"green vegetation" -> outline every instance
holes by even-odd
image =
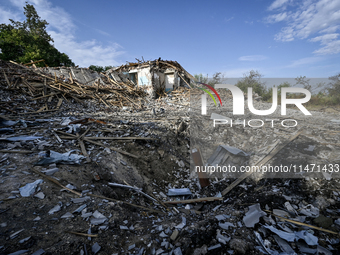
[[[31,60],[35,61],[43,59],[48,66],[74,66],[74,64],[65,53],[60,53],[53,45],[53,40],[46,30],[48,24],[46,20],[41,20],[34,7],[26,2],[26,6],[24,8],[24,14],[27,18],[24,22],[15,21],[10,19],[11,24],[0,24],[0,58],[7,61],[12,60],[17,62],[26,63],[30,62]],[[36,65],[39,66],[43,66],[42,61]]]
[[[277,93],[278,103],[282,102],[280,101],[281,95],[281,91],[283,87],[291,87],[291,84],[287,82],[283,82],[285,83],[281,83],[278,87],[277,85]],[[272,93],[273,88],[269,88],[263,97],[267,99],[264,101],[271,102],[272,102],[272,95],[273,91]]]
[[[213,76],[212,80],[211,80],[207,83],[212,86],[213,85],[218,84],[222,84],[224,80],[224,74],[223,76],[221,72],[217,72],[213,74]]]
[[[208,80],[208,77],[203,76],[203,74],[201,73],[199,74],[195,74],[194,76],[198,82],[205,83],[206,84]]]
[[[306,76],[300,76],[295,79],[296,81],[294,85],[299,85],[308,90],[313,94],[309,102],[304,105],[310,108],[314,106],[331,106],[340,105],[340,72],[339,74],[329,77],[330,82],[328,84],[322,83],[318,84],[315,88],[327,87],[315,95],[312,87],[310,83],[310,79],[307,79]],[[261,80],[262,75],[258,71],[252,70],[245,74],[243,78],[236,83],[236,86],[240,88],[244,93],[248,93],[248,87],[253,87],[253,93],[257,93],[258,95],[262,97],[263,101],[272,102],[272,88],[267,88]],[[209,85],[219,84],[217,83],[223,83],[224,77],[218,71],[209,82],[206,76],[205,78],[202,74],[196,74],[195,77],[199,82],[207,83],[207,81]],[[291,83],[285,82],[277,85],[278,93],[278,103],[282,102],[281,101],[281,91],[283,87],[292,87]],[[304,97],[304,94],[288,93],[287,97],[292,98]]]
[[[310,79],[307,79],[306,76],[301,76],[296,78],[296,85],[301,85],[312,93],[312,96],[310,100],[306,105],[310,107],[313,106],[332,106],[339,105],[340,103],[340,72],[339,74],[329,77],[330,82],[327,85],[325,89],[316,94],[312,92],[314,92],[312,87],[309,82],[310,82]],[[326,83],[321,83],[316,86],[316,88],[325,87]]]
[[[207,75],[205,78],[202,73],[198,74],[195,74],[194,76],[198,82],[204,83],[212,86],[216,84],[220,84],[223,83],[224,77],[221,72],[216,72],[215,74],[214,72],[212,79],[209,80]]]
[[[295,77],[296,83],[296,85],[301,85],[304,87],[302,88],[309,90],[312,94],[312,87],[309,82],[310,82],[310,79],[307,79],[306,76],[300,76],[296,78]]]
[[[106,67],[96,65],[93,65],[89,66],[89,68],[90,69],[97,72],[104,72],[114,67],[112,66],[104,66]]]
[[[260,97],[261,96],[264,101],[266,101],[270,99],[272,95],[265,86],[265,83],[261,82],[261,80],[260,80],[262,76],[258,71],[251,70],[248,74],[245,74],[243,78],[235,84],[245,93],[247,93],[248,89],[249,86],[253,89],[253,93],[257,93]]]
[[[339,74],[332,76],[328,78],[330,81],[327,85],[325,90],[324,91],[320,91],[317,95],[312,95],[312,96],[311,100],[306,104],[308,105],[329,106],[331,106],[340,105],[340,72]],[[319,85],[323,85],[325,84],[321,84]]]
[[[328,90],[328,95],[333,99],[334,103],[339,104],[340,104],[340,72],[339,74],[329,77],[330,82],[328,85],[327,92]]]

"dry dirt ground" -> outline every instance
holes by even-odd
[[[170,97],[147,103],[144,110],[137,111],[127,108],[123,110],[105,110],[89,101],[86,107],[75,102],[64,102],[60,111],[52,114],[11,116],[12,121],[23,120],[2,131],[1,138],[28,136],[40,137],[30,140],[8,141],[0,139],[0,254],[197,254],[321,254],[339,254],[340,208],[339,200],[340,186],[336,172],[298,178],[268,178],[262,175],[248,178],[234,188],[219,201],[164,206],[165,201],[193,198],[220,197],[222,191],[235,182],[235,178],[212,178],[208,187],[200,188],[198,179],[190,172],[190,134],[199,126],[191,122],[189,103]],[[339,146],[340,124],[334,120],[339,120],[339,113],[313,112],[314,119],[306,119],[295,110],[290,110],[289,115],[299,119],[299,127],[289,130],[281,127],[274,129],[258,129],[237,127],[232,129],[221,127],[219,131],[204,129],[203,136],[194,140],[195,144],[209,145],[209,149],[201,151],[204,161],[208,159],[218,145],[227,144],[252,154],[247,163],[252,164],[268,154],[274,145],[281,144],[302,128],[304,133],[284,147],[272,160],[276,164],[291,162],[295,164],[340,164]],[[82,139],[89,158],[80,159],[80,164],[57,164],[35,165],[50,151],[64,153],[74,150],[73,155],[83,155],[78,137],[85,133],[84,137],[92,137],[92,142]],[[168,189],[189,187],[192,196],[167,197]],[[28,197],[22,197],[19,189],[39,179],[43,180]],[[23,102],[20,95],[3,90],[1,94],[2,102],[8,100],[17,104]],[[132,189],[110,186],[111,182],[137,187],[150,196],[144,195]],[[56,172],[48,177],[38,174],[57,167]],[[93,119],[83,124],[69,124],[70,121],[80,120],[85,118]],[[246,224],[246,217],[252,218],[253,226]],[[226,114],[226,109],[216,109],[217,114]],[[52,180],[74,191],[66,190]],[[0,115],[10,116],[5,109]],[[259,210],[254,212],[254,204]]]

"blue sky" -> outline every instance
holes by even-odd
[[[340,73],[340,0],[307,0],[295,1],[291,0],[189,1],[127,1],[99,0],[95,1],[73,0],[30,0],[28,2],[34,5],[41,18],[49,22],[48,31],[52,36],[59,51],[64,52],[79,66],[86,67],[92,64],[99,65],[120,65],[128,62],[136,62],[135,58],[149,60],[159,58],[178,61],[187,71],[193,74],[202,73],[211,77],[214,72],[221,72],[227,77],[241,77],[250,70],[257,70],[266,78],[307,76],[314,78],[331,76]],[[23,8],[26,0],[1,0],[0,5],[0,23],[9,23],[8,18],[24,21]]]

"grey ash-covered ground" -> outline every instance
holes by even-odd
[[[210,186],[200,189],[197,179],[190,174],[190,133],[193,127],[189,117],[188,101],[167,97],[159,100],[146,102],[143,110],[136,111],[130,108],[122,110],[102,109],[106,106],[88,102],[86,107],[71,100],[62,104],[60,111],[48,114],[23,115],[15,116],[2,109],[0,115],[9,117],[12,121],[23,120],[12,127],[14,134],[4,133],[1,137],[28,135],[43,137],[30,141],[0,141],[0,254],[9,254],[22,250],[24,254],[31,254],[42,249],[47,254],[266,254],[265,250],[279,253],[283,252],[277,241],[276,235],[264,226],[272,226],[280,230],[293,233],[305,230],[317,238],[317,245],[309,245],[302,239],[287,242],[295,254],[337,254],[340,249],[339,236],[331,233],[284,221],[270,213],[288,212],[286,218],[304,220],[305,224],[323,228],[336,233],[340,232],[339,212],[340,208],[339,199],[340,188],[339,179],[327,176],[294,179],[268,178],[264,176],[250,177],[234,188],[220,201],[188,204],[164,207],[160,202],[190,197],[171,198],[166,195],[170,188],[189,188],[193,195],[189,198],[215,197],[232,183],[236,178],[210,179]],[[336,119],[337,115],[317,113],[315,120],[303,121],[307,132],[293,141],[273,158],[273,163],[291,157],[297,164],[312,159],[333,161],[339,158],[339,126],[330,122],[332,118]],[[278,139],[286,140],[292,134],[282,129],[274,129],[274,139],[264,130],[234,128],[221,130],[220,134],[226,137],[223,142],[249,152],[255,152],[250,160],[255,161],[266,153],[272,144]],[[38,166],[34,165],[43,157],[43,152],[50,150],[62,153],[72,150],[78,155],[83,155],[77,139],[69,139],[59,131],[73,135],[84,133],[91,126],[85,137],[134,137],[155,138],[155,140],[96,140],[106,147],[83,141],[91,162],[83,158],[80,165],[61,164]],[[253,227],[247,227],[243,219],[253,204],[258,204],[265,213]],[[77,196],[36,173],[54,168],[59,168],[50,178],[54,178],[62,185],[72,187],[75,192],[81,193],[84,200],[78,203]],[[30,197],[22,197],[18,189],[39,179],[44,180]],[[19,104],[22,96],[3,89],[0,100]],[[130,189],[113,187],[108,184],[113,182],[138,187],[145,193],[154,196],[158,202]],[[105,124],[91,121],[73,129],[64,121],[72,121],[88,118],[105,122]],[[216,147],[212,147],[208,152],[202,152],[205,161]],[[297,215],[290,214],[287,208],[287,202],[293,207]],[[108,148],[112,147],[139,157],[133,157]],[[7,152],[11,150],[30,151],[26,154]],[[314,152],[304,151],[310,145],[316,146]],[[261,247],[256,231],[260,235],[266,247]],[[83,236],[69,232],[88,234],[96,237]],[[58,141],[55,134],[62,138],[63,144]],[[36,197],[41,191],[45,197]],[[83,210],[75,212],[80,206],[84,206]],[[60,209],[52,213],[54,207]],[[136,207],[129,204],[142,206]]]

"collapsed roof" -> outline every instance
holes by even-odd
[[[120,72],[126,71],[138,68],[152,67],[160,71],[165,71],[168,69],[177,70],[175,71],[181,72],[181,74],[193,80],[195,79],[192,75],[185,70],[177,61],[167,60],[163,60],[160,58],[152,61],[141,61],[137,59],[138,62],[129,62],[128,61],[126,65],[122,65],[119,67],[113,68],[109,70],[108,71],[112,70]]]
[[[143,87],[146,92],[150,95],[154,97],[158,94],[160,95],[173,90],[179,87],[190,87],[190,81],[195,78],[183,68],[178,62],[174,61],[167,60],[163,60],[161,58],[151,61],[143,61],[137,60],[138,62],[133,63],[129,62],[125,65],[118,67],[110,69],[105,73],[110,75],[114,80],[118,74],[123,74],[127,75],[130,80],[137,86]]]

